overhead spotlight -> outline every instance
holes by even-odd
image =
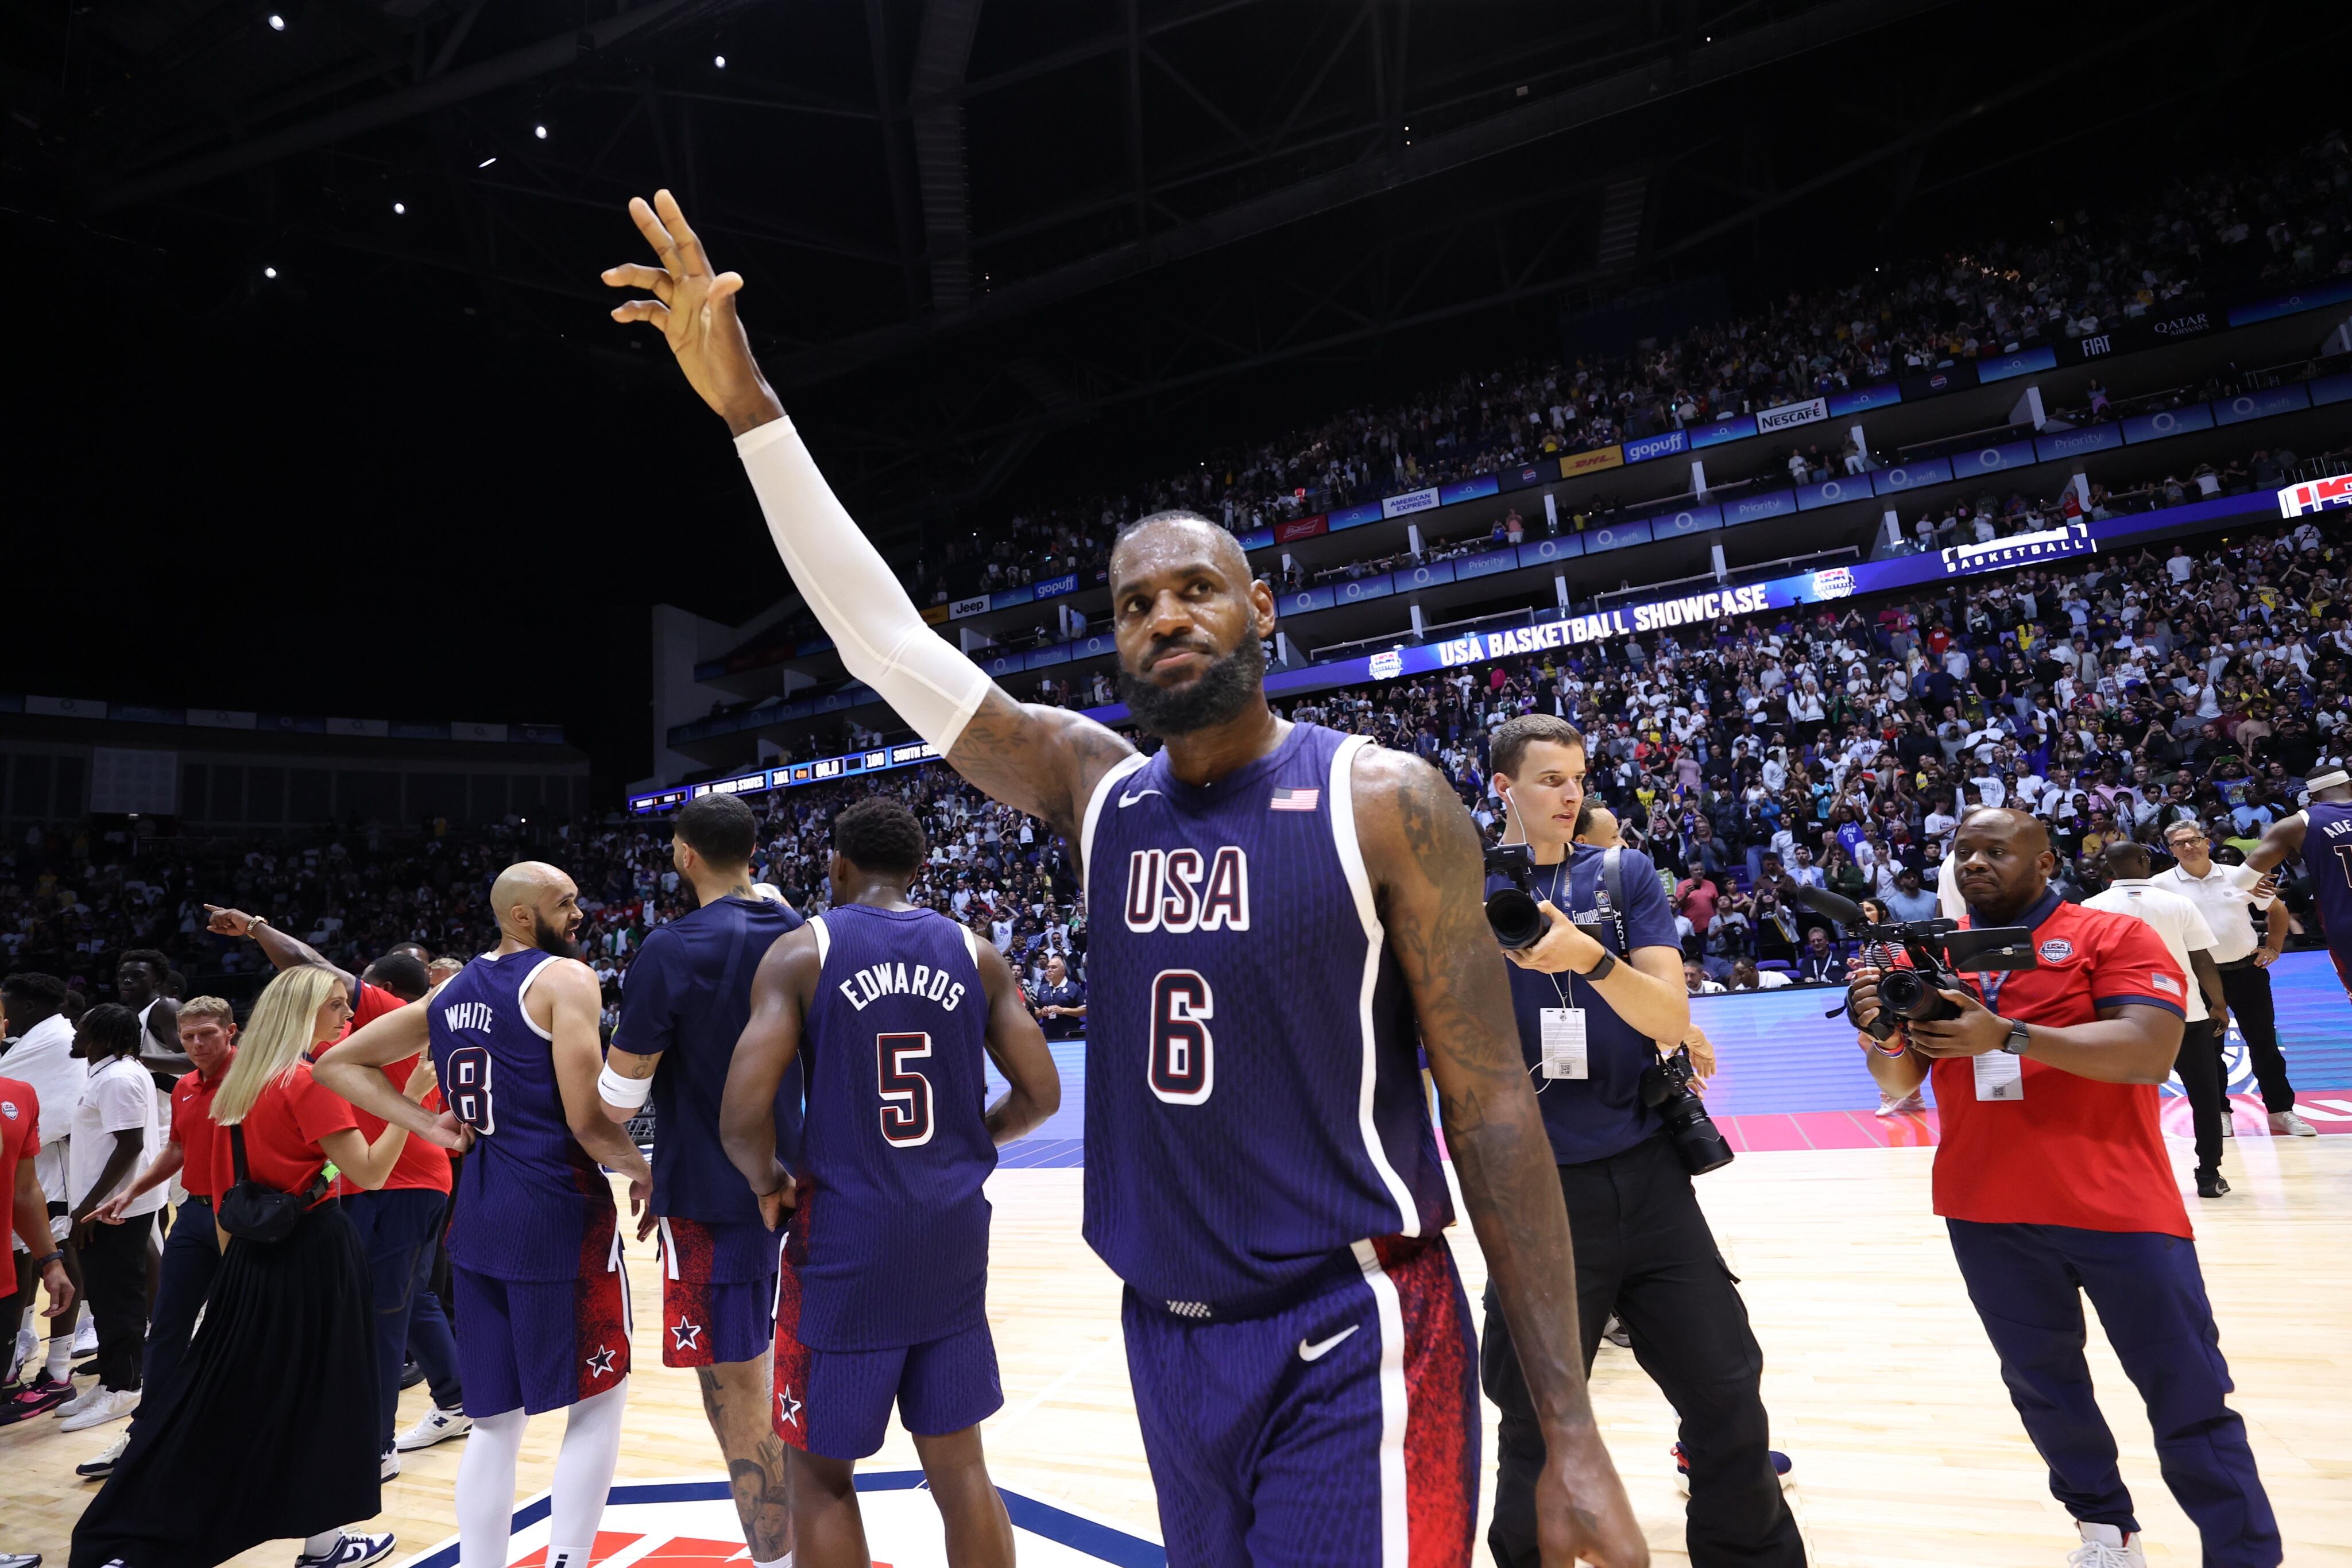
[[[478,163],[478,169],[488,168],[498,161],[496,154],[484,159]]]
[[[534,126],[534,134],[536,138],[542,141],[547,139],[549,134],[547,128],[542,123]]]
[[[267,18],[268,24],[271,30],[281,33],[286,30],[287,25],[286,21],[282,15],[272,13]]]
[[[274,266],[264,266],[263,272],[264,277],[268,279],[276,279],[278,275]]]
[[[714,56],[713,65],[716,68],[724,69],[727,64],[726,57],[722,54]]]
[[[392,210],[395,215],[404,215],[406,210],[404,203],[395,200],[392,204]]]

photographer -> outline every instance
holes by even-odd
[[[2021,811],[1977,807],[1959,822],[1952,862],[1969,930],[2026,927],[2036,967],[1979,976],[1938,993],[1951,1017],[1911,1019],[1883,1045],[1863,1033],[1865,1060],[1884,1092],[1907,1095],[1933,1072],[1942,1130],[1933,1176],[1933,1199],[2026,1430],[2049,1467],[2052,1492],[2077,1521],[2084,1545],[2072,1560],[2093,1568],[2136,1568],[2144,1559],[2114,1439],[2098,1408],[2084,1352],[2085,1327],[2078,1291],[2090,1294],[2116,1356],[2145,1398],[2163,1476],[2203,1536],[2203,1562],[2214,1568],[2267,1568],[2281,1562],[2281,1540],[2239,1417],[2223,1401],[2231,1387],[2183,1204],[2158,1126],[2158,1091],[2180,1046],[2187,978],[2151,928],[2127,916],[2063,904],[2049,887],[2055,861],[2043,824]],[[1849,1016],[1866,1032],[1879,1020],[1881,969],[1857,968],[1848,990]]]
[[[1615,877],[1604,877],[1611,852],[1577,840],[1587,758],[1580,733],[1559,718],[1534,713],[1501,724],[1489,745],[1495,788],[1505,807],[1505,844],[1528,846],[1545,931],[1530,947],[1506,950],[1519,1033],[1571,1218],[1581,1344],[1587,1372],[1612,1310],[1628,1328],[1634,1354],[1676,1409],[1690,1484],[1686,1537],[1693,1568],[1734,1564],[1801,1565],[1804,1545],[1779,1487],[1759,1385],[1762,1357],[1660,1109],[1645,1102],[1642,1079],[1661,1062],[1659,1041],[1679,1041],[1693,1034],[1674,918],[1651,861],[1619,848]],[[1482,1383],[1501,1411],[1497,1485],[1488,1546],[1504,1568],[1538,1563],[1533,1494],[1545,1444],[1491,1286],[1483,1336]],[[1513,876],[1495,873],[1488,891],[1515,886]]]

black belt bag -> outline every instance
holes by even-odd
[[[224,1232],[239,1239],[264,1243],[278,1243],[290,1236],[307,1211],[327,1192],[328,1185],[323,1169],[303,1193],[287,1193],[250,1178],[241,1124],[229,1127],[235,1183],[222,1195],[216,1207],[215,1222]]]

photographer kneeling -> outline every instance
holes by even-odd
[[[1523,846],[1489,874],[1488,894],[1517,887],[1539,902],[1532,946],[1506,949],[1518,1030],[1570,1215],[1582,1355],[1589,1374],[1603,1325],[1613,1310],[1629,1331],[1633,1351],[1680,1416],[1681,1449],[1691,1477],[1686,1536],[1693,1566],[1804,1563],[1802,1540],[1779,1486],[1759,1384],[1762,1359],[1738,1294],[1694,1195],[1689,1171],[1711,1169],[1730,1156],[1675,1069],[1686,1065],[1678,1053],[1664,1072],[1658,1042],[1683,1040],[1691,1030],[1675,925],[1652,862],[1637,852],[1575,843],[1587,758],[1582,736],[1563,720],[1538,713],[1503,723],[1489,746],[1495,787],[1506,808],[1506,846]],[[1485,1301],[1481,1382],[1501,1411],[1497,1484],[1489,1547],[1503,1568],[1539,1563],[1533,1495],[1545,1442],[1491,1284]]]

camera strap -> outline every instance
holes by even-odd
[[[1628,940],[1623,916],[1624,896],[1621,846],[1611,846],[1603,851],[1598,902],[1601,908],[1610,920],[1617,936],[1619,958],[1626,956]]]

